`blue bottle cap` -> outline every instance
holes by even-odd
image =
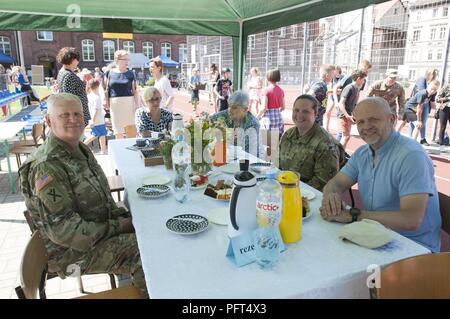
[[[266,178],[269,179],[276,179],[277,174],[277,170],[273,169],[269,170],[266,173]]]

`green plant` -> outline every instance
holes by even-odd
[[[171,140],[163,141],[162,141],[160,145],[160,149],[162,156],[167,157],[171,157],[171,155],[172,149],[176,142],[174,140],[170,139]]]
[[[154,86],[155,82],[155,78],[151,78],[146,82],[146,86]]]

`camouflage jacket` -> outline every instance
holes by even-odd
[[[101,168],[98,164],[92,153],[84,144],[80,143],[77,152],[71,153],[66,144],[51,134],[48,138],[26,161],[19,169],[20,185],[21,191],[25,199],[26,206],[30,213],[34,226],[41,232],[49,254],[49,270],[53,272],[65,271],[68,264],[83,261],[83,255],[89,253],[99,241],[119,234],[120,225],[118,217],[128,215],[125,209],[117,207],[110,193],[107,180]]]
[[[442,108],[450,106],[450,84],[447,84],[443,86],[439,92],[436,98],[436,102],[439,103],[439,109],[444,109]]]
[[[381,97],[387,101],[390,107],[392,112],[397,114],[401,114],[404,112],[405,102],[405,92],[403,87],[399,83],[395,83],[389,87],[385,85],[385,80],[380,80],[375,82],[371,85],[367,94],[368,97],[374,96]],[[399,109],[397,113],[397,101]]]
[[[295,171],[299,173],[302,181],[315,188],[321,191],[327,182],[336,175],[339,169],[339,164],[343,150],[335,139],[325,130],[316,123],[305,136],[300,136],[296,127],[290,128],[283,136],[280,143],[280,169]]]

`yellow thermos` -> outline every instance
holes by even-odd
[[[299,185],[299,179],[300,177],[298,173],[291,171],[282,171],[277,178],[278,182],[281,184],[283,192],[283,205],[281,221],[279,227],[282,238],[285,244],[294,243],[301,240],[302,226],[302,200]]]

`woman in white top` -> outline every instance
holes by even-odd
[[[250,78],[247,84],[247,86],[249,93],[250,104],[249,107],[250,111],[252,111],[252,106],[255,105],[255,114],[256,116],[259,112],[259,106],[261,102],[261,91],[263,83],[263,79],[261,78],[259,69],[256,67],[252,67],[251,70],[250,74]]]
[[[155,79],[154,87],[157,88],[160,93],[162,98],[161,103],[162,107],[172,111],[172,104],[174,97],[173,91],[170,82],[167,77],[163,75],[163,64],[162,60],[158,57],[151,59],[149,68],[150,72]]]

